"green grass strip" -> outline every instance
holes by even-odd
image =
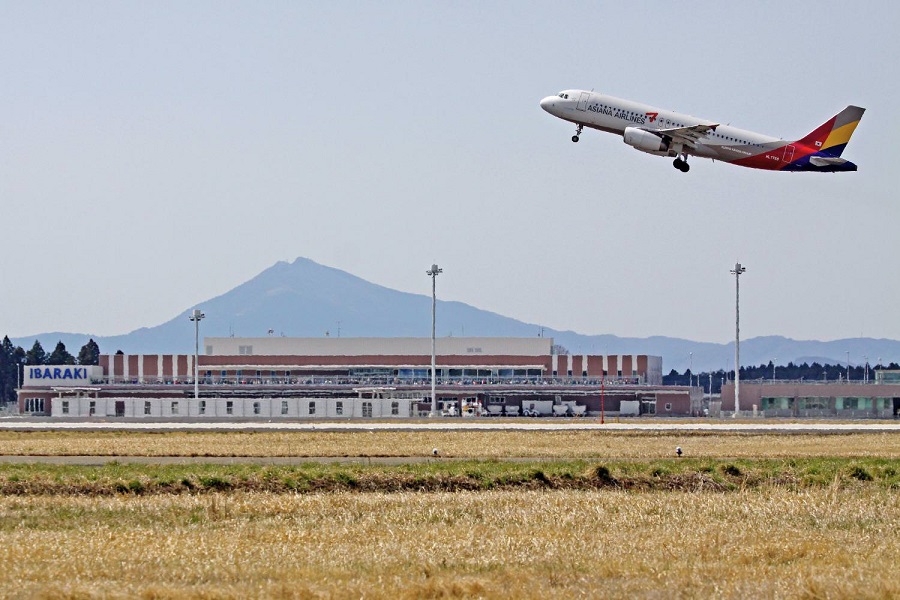
[[[537,461],[533,462],[469,461],[435,462],[390,466],[311,463],[287,466],[241,464],[231,465],[201,464],[161,465],[111,462],[103,466],[85,466],[34,464],[0,464],[0,495],[98,495],[191,494],[215,492],[262,491],[277,493],[292,492],[303,493],[349,491],[371,492],[484,490],[497,489],[589,489],[614,488],[637,491],[678,490],[687,492],[705,490],[726,492],[748,488],[783,487],[798,489],[832,486],[876,486],[900,490],[900,460],[878,458],[806,458],[787,460],[763,459],[714,460],[710,459],[664,459],[644,461]]]

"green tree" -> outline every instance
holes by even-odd
[[[26,352],[26,364],[31,365],[40,365],[47,364],[47,355],[39,340],[35,340],[34,344],[30,350]]]
[[[68,352],[63,342],[59,340],[54,350],[47,359],[47,364],[58,365],[66,365],[75,364],[75,357]]]
[[[19,382],[22,375],[21,371],[25,356],[25,351],[20,347],[13,345],[6,335],[0,345],[0,402],[13,402],[16,398],[16,391]]]
[[[15,370],[16,366],[13,362],[13,346],[7,335],[0,344],[0,402],[7,402],[11,389],[10,383],[14,378],[16,374]]]
[[[89,342],[84,345],[79,352],[77,360],[80,365],[99,365],[100,350],[98,344],[91,338]]]

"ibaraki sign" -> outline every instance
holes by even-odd
[[[92,380],[102,377],[102,368],[97,366],[83,366],[61,365],[59,366],[25,366],[24,371],[24,386],[74,386],[90,384]]]

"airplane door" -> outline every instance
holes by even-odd
[[[784,148],[783,161],[787,163],[792,162],[795,148],[791,145],[789,145]]]
[[[581,92],[578,102],[575,108],[580,111],[585,111],[586,109],[588,100],[591,94],[587,92]]]

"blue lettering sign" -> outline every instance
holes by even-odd
[[[67,379],[78,380],[88,380],[87,369],[83,367],[79,368],[65,367],[66,368],[56,367],[52,368],[46,367],[29,367],[28,372],[29,378],[36,379],[63,380]]]

